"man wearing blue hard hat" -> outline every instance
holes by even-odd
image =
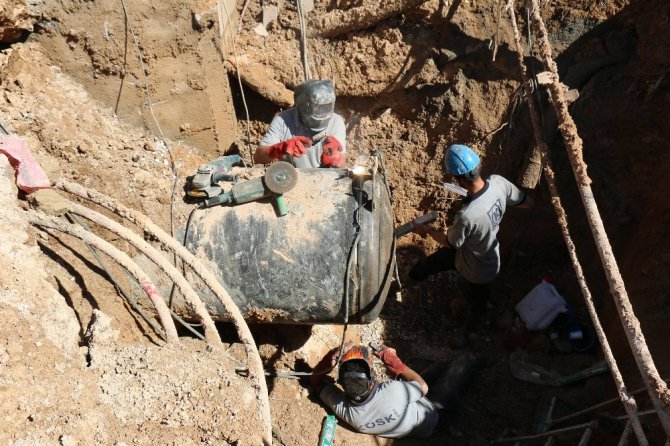
[[[467,191],[467,195],[463,200],[462,207],[445,233],[430,226],[413,223],[416,232],[422,235],[428,235],[443,246],[433,254],[419,261],[410,271],[410,277],[416,280],[422,280],[437,272],[456,269],[462,277],[469,306],[468,314],[456,334],[450,341],[451,346],[456,348],[465,346],[469,334],[485,316],[487,302],[490,294],[490,285],[499,272],[501,263],[497,235],[502,218],[508,206],[523,208],[532,206],[532,199],[510,182],[501,176],[492,174],[486,181],[480,175],[481,164],[479,156],[471,149],[464,145],[456,144],[448,147],[443,160],[443,166],[446,174],[452,177],[456,183]]]

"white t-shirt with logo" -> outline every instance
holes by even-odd
[[[304,126],[300,120],[296,108],[290,108],[275,115],[266,133],[259,144],[261,146],[270,146],[279,142],[288,140],[296,136],[303,136],[311,138],[320,133],[312,130]],[[306,154],[300,157],[294,157],[290,155],[285,155],[282,160],[290,162],[297,168],[317,168],[321,167],[321,156],[323,152],[322,146],[325,139],[321,140],[309,148]],[[341,144],[344,152],[346,152],[346,127],[342,116],[336,113],[333,113],[325,130],[326,135],[335,137]]]
[[[480,284],[488,283],[494,280],[500,269],[499,243],[496,237],[500,223],[508,205],[517,205],[524,201],[526,195],[514,185],[502,176],[492,175],[481,190],[472,196],[466,198],[462,207],[455,216],[454,223],[447,229],[447,238],[450,245],[457,249],[456,262],[456,270],[469,282]]]
[[[343,392],[333,384],[325,386],[320,393],[320,397],[333,411],[336,415],[360,432],[394,438],[399,438],[409,436],[426,438],[431,434],[437,425],[439,418],[438,411],[426,397],[422,396],[419,383],[412,381],[386,381],[377,385],[372,393],[364,403],[356,404],[350,401]]]

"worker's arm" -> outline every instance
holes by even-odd
[[[380,350],[374,353],[374,354],[383,361],[388,371],[397,378],[400,378],[406,381],[414,381],[418,383],[420,387],[422,395],[426,395],[428,391],[428,386],[424,379],[416,372],[410,368],[399,359],[395,349],[383,345]]]
[[[311,144],[311,139],[303,136],[296,136],[288,140],[279,142],[270,146],[259,146],[254,154],[254,162],[260,164],[266,164],[278,159],[286,155],[291,155],[295,157],[301,157],[306,153]]]
[[[337,347],[330,350],[320,361],[313,369],[312,374],[310,377],[310,383],[317,393],[318,395],[325,385],[327,378],[331,378],[328,375],[336,365],[340,355],[340,348]],[[344,352],[351,348],[352,344],[348,341],[344,346]]]
[[[269,155],[269,151],[272,146],[258,146],[253,156],[253,160],[255,164],[267,164],[271,163],[274,159]]]
[[[506,187],[507,191],[506,190],[507,199],[506,199],[508,206],[512,206],[518,208],[529,208],[534,205],[534,201],[527,191],[522,190],[508,180],[503,177],[498,177],[501,179],[503,187]]]
[[[446,234],[441,231],[434,228],[428,225],[412,222],[411,223],[415,232],[422,236],[428,235],[434,240],[441,245],[448,248],[452,248],[452,246],[449,242]]]
[[[339,354],[339,348],[336,348],[329,351],[312,370],[312,374],[310,377],[310,383],[318,395],[326,384],[326,378],[328,377],[328,373],[335,367]]]
[[[514,206],[517,208],[529,208],[533,206],[534,205],[534,201],[532,197],[527,193],[529,192],[524,192],[524,197],[523,201],[516,205]]]

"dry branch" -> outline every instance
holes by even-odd
[[[146,216],[122,205],[112,198],[101,193],[61,179],[56,185],[57,188],[91,201],[127,219],[137,225],[146,232],[156,237],[161,244],[175,253],[194,271],[213,292],[216,297],[231,316],[241,342],[245,348],[248,363],[257,396],[262,430],[262,437],[264,444],[272,444],[272,431],[271,416],[267,386],[264,375],[263,365],[254,340],[247,324],[238,308],[224,287],[212,273],[203,266],[202,262],[198,259],[177,241],[154,223]]]
[[[155,307],[162,325],[166,333],[168,343],[178,343],[178,335],[167,305],[146,273],[126,254],[93,233],[89,232],[78,226],[70,224],[51,216],[36,211],[30,210],[28,213],[28,220],[33,224],[42,227],[54,229],[68,234],[77,238],[96,248],[107,255],[128,271],[142,286]]]
[[[591,180],[588,175],[586,165],[583,158],[583,143],[578,134],[576,126],[568,110],[568,105],[564,95],[564,90],[560,84],[557,67],[552,55],[552,51],[545,24],[540,15],[538,1],[531,0],[531,17],[537,34],[541,57],[545,68],[554,74],[554,80],[548,85],[556,115],[559,121],[559,129],[563,137],[580,194],[603,267],[626,335],[642,377],[666,434],[670,437],[670,391],[667,385],[661,378],[655,365],[640,326],[639,321],[635,315],[602,221],[590,186]]]
[[[552,204],[556,213],[559,225],[579,284],[588,310],[607,363],[615,382],[619,396],[628,416],[630,424],[634,430],[640,446],[647,446],[648,444],[638,416],[638,408],[635,400],[628,391],[599,318],[579,260],[577,256],[576,249],[569,230],[568,221],[556,183],[555,175],[549,155],[549,150],[543,137],[540,116],[530,93],[527,98],[531,121],[536,141],[533,153],[533,158],[539,155],[541,160],[540,165],[544,164],[544,175],[550,192]],[[524,85],[530,87],[530,81],[524,61],[521,37],[518,29],[512,0],[508,0],[507,5],[515,41],[519,67]]]
[[[186,302],[190,305],[192,310],[203,326],[206,338],[209,343],[215,346],[221,346],[222,342],[217,329],[205,306],[199,297],[177,268],[173,265],[152,246],[137,235],[131,231],[107,217],[99,213],[77,204],[70,202],[69,207],[70,212],[81,216],[109,230],[118,235],[124,240],[128,242],[139,250],[158,266],[173,281],[184,296]]]
[[[393,1],[376,1],[374,2],[366,1],[363,6],[341,10],[337,9],[325,14],[319,15],[313,18],[308,21],[308,37],[334,37],[344,33],[363,29],[374,26],[383,21],[412,9],[426,2],[428,0],[395,0]]]

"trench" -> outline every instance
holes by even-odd
[[[312,50],[331,51],[334,58],[351,58],[352,64],[325,63],[321,69],[337,78],[339,112],[345,117],[352,155],[381,148],[388,163],[395,227],[431,210],[440,211],[439,226],[446,227],[459,206],[438,187],[443,180],[440,163],[445,146],[453,142],[469,143],[483,155],[483,175],[500,174],[515,182],[520,174],[533,137],[526,104],[513,99],[519,85],[515,54],[503,36],[494,63],[487,45],[494,23],[490,18],[494,6],[458,12],[457,6],[438,19],[423,9],[386,20],[384,24],[328,40],[313,39]],[[581,94],[570,107],[584,144],[593,190],[631,298],[662,377],[670,373],[664,342],[668,338],[670,245],[666,232],[670,211],[666,197],[669,130],[667,126],[670,68],[662,56],[670,51],[670,41],[661,34],[668,29],[654,19],[653,9],[667,19],[668,6],[657,0],[652,7],[630,4],[603,18],[581,19],[563,4],[549,16],[554,42],[560,49],[557,61],[563,81]],[[606,377],[593,377],[565,390],[533,387],[509,377],[506,340],[515,314],[514,305],[549,272],[580,320],[589,321],[543,180],[531,193],[537,204],[531,211],[511,209],[506,213],[499,235],[503,268],[493,287],[488,330],[477,342],[491,359],[477,385],[464,400],[465,410],[457,415],[453,424],[471,434],[479,445],[510,426],[523,432],[543,402],[559,393],[561,415],[615,396],[614,384]],[[155,36],[156,30],[137,28],[149,65],[149,90],[155,97],[157,116],[169,138],[185,142],[187,156],[180,160],[181,172],[193,172],[199,163],[224,153],[243,153],[258,140],[280,106],[245,83],[241,91],[232,69],[226,76],[233,110],[222,129],[217,128],[217,117],[204,104],[213,100],[212,86],[196,72],[198,63],[212,63],[212,52],[189,59],[185,54],[216,38],[214,28],[195,32],[187,27],[178,35],[181,46]],[[436,244],[412,234],[399,241],[397,259],[404,287],[399,295],[390,293],[379,317],[383,324],[382,338],[417,367],[432,359],[454,356],[447,343],[461,308],[461,292],[456,274],[443,272],[423,283],[411,283],[406,272],[421,257],[436,250]],[[598,309],[629,388],[637,388],[642,384],[616,313],[548,98],[542,93],[543,126],[577,250]],[[30,38],[49,49],[49,57],[106,107],[114,107],[119,78],[100,71],[92,78],[89,64],[120,66],[121,58],[117,43],[87,34],[69,45],[65,19],[61,32],[39,32]],[[313,337],[311,329],[259,326],[253,330],[268,365],[306,370],[306,363],[315,359],[297,352]],[[296,75],[284,66],[298,63],[294,28],[288,16],[272,26],[264,47],[282,61],[259,56],[265,69],[287,86],[295,84]],[[602,358],[597,348],[585,353],[558,353],[545,333],[537,333],[527,346],[536,360],[563,373],[571,373]],[[143,108],[141,73],[130,56],[126,68],[136,81],[124,87],[120,119],[138,125],[137,110]],[[252,13],[245,16],[237,51],[255,56],[264,49],[250,28],[260,13],[260,5],[251,5]],[[616,433],[600,432],[595,444],[610,444]],[[228,324],[218,324],[225,341],[234,344]],[[651,438],[660,438],[659,426],[644,422]],[[540,69],[537,57],[528,54],[526,60],[535,71]],[[191,77],[175,73],[170,63],[181,64]],[[359,45],[353,53],[345,47],[352,41]],[[476,419],[492,419],[484,429]],[[247,123],[242,92],[249,112]],[[75,57],[88,50],[89,58]],[[454,439],[443,434],[437,441]],[[510,391],[499,395],[501,386]],[[641,396],[641,407],[649,403]]]

